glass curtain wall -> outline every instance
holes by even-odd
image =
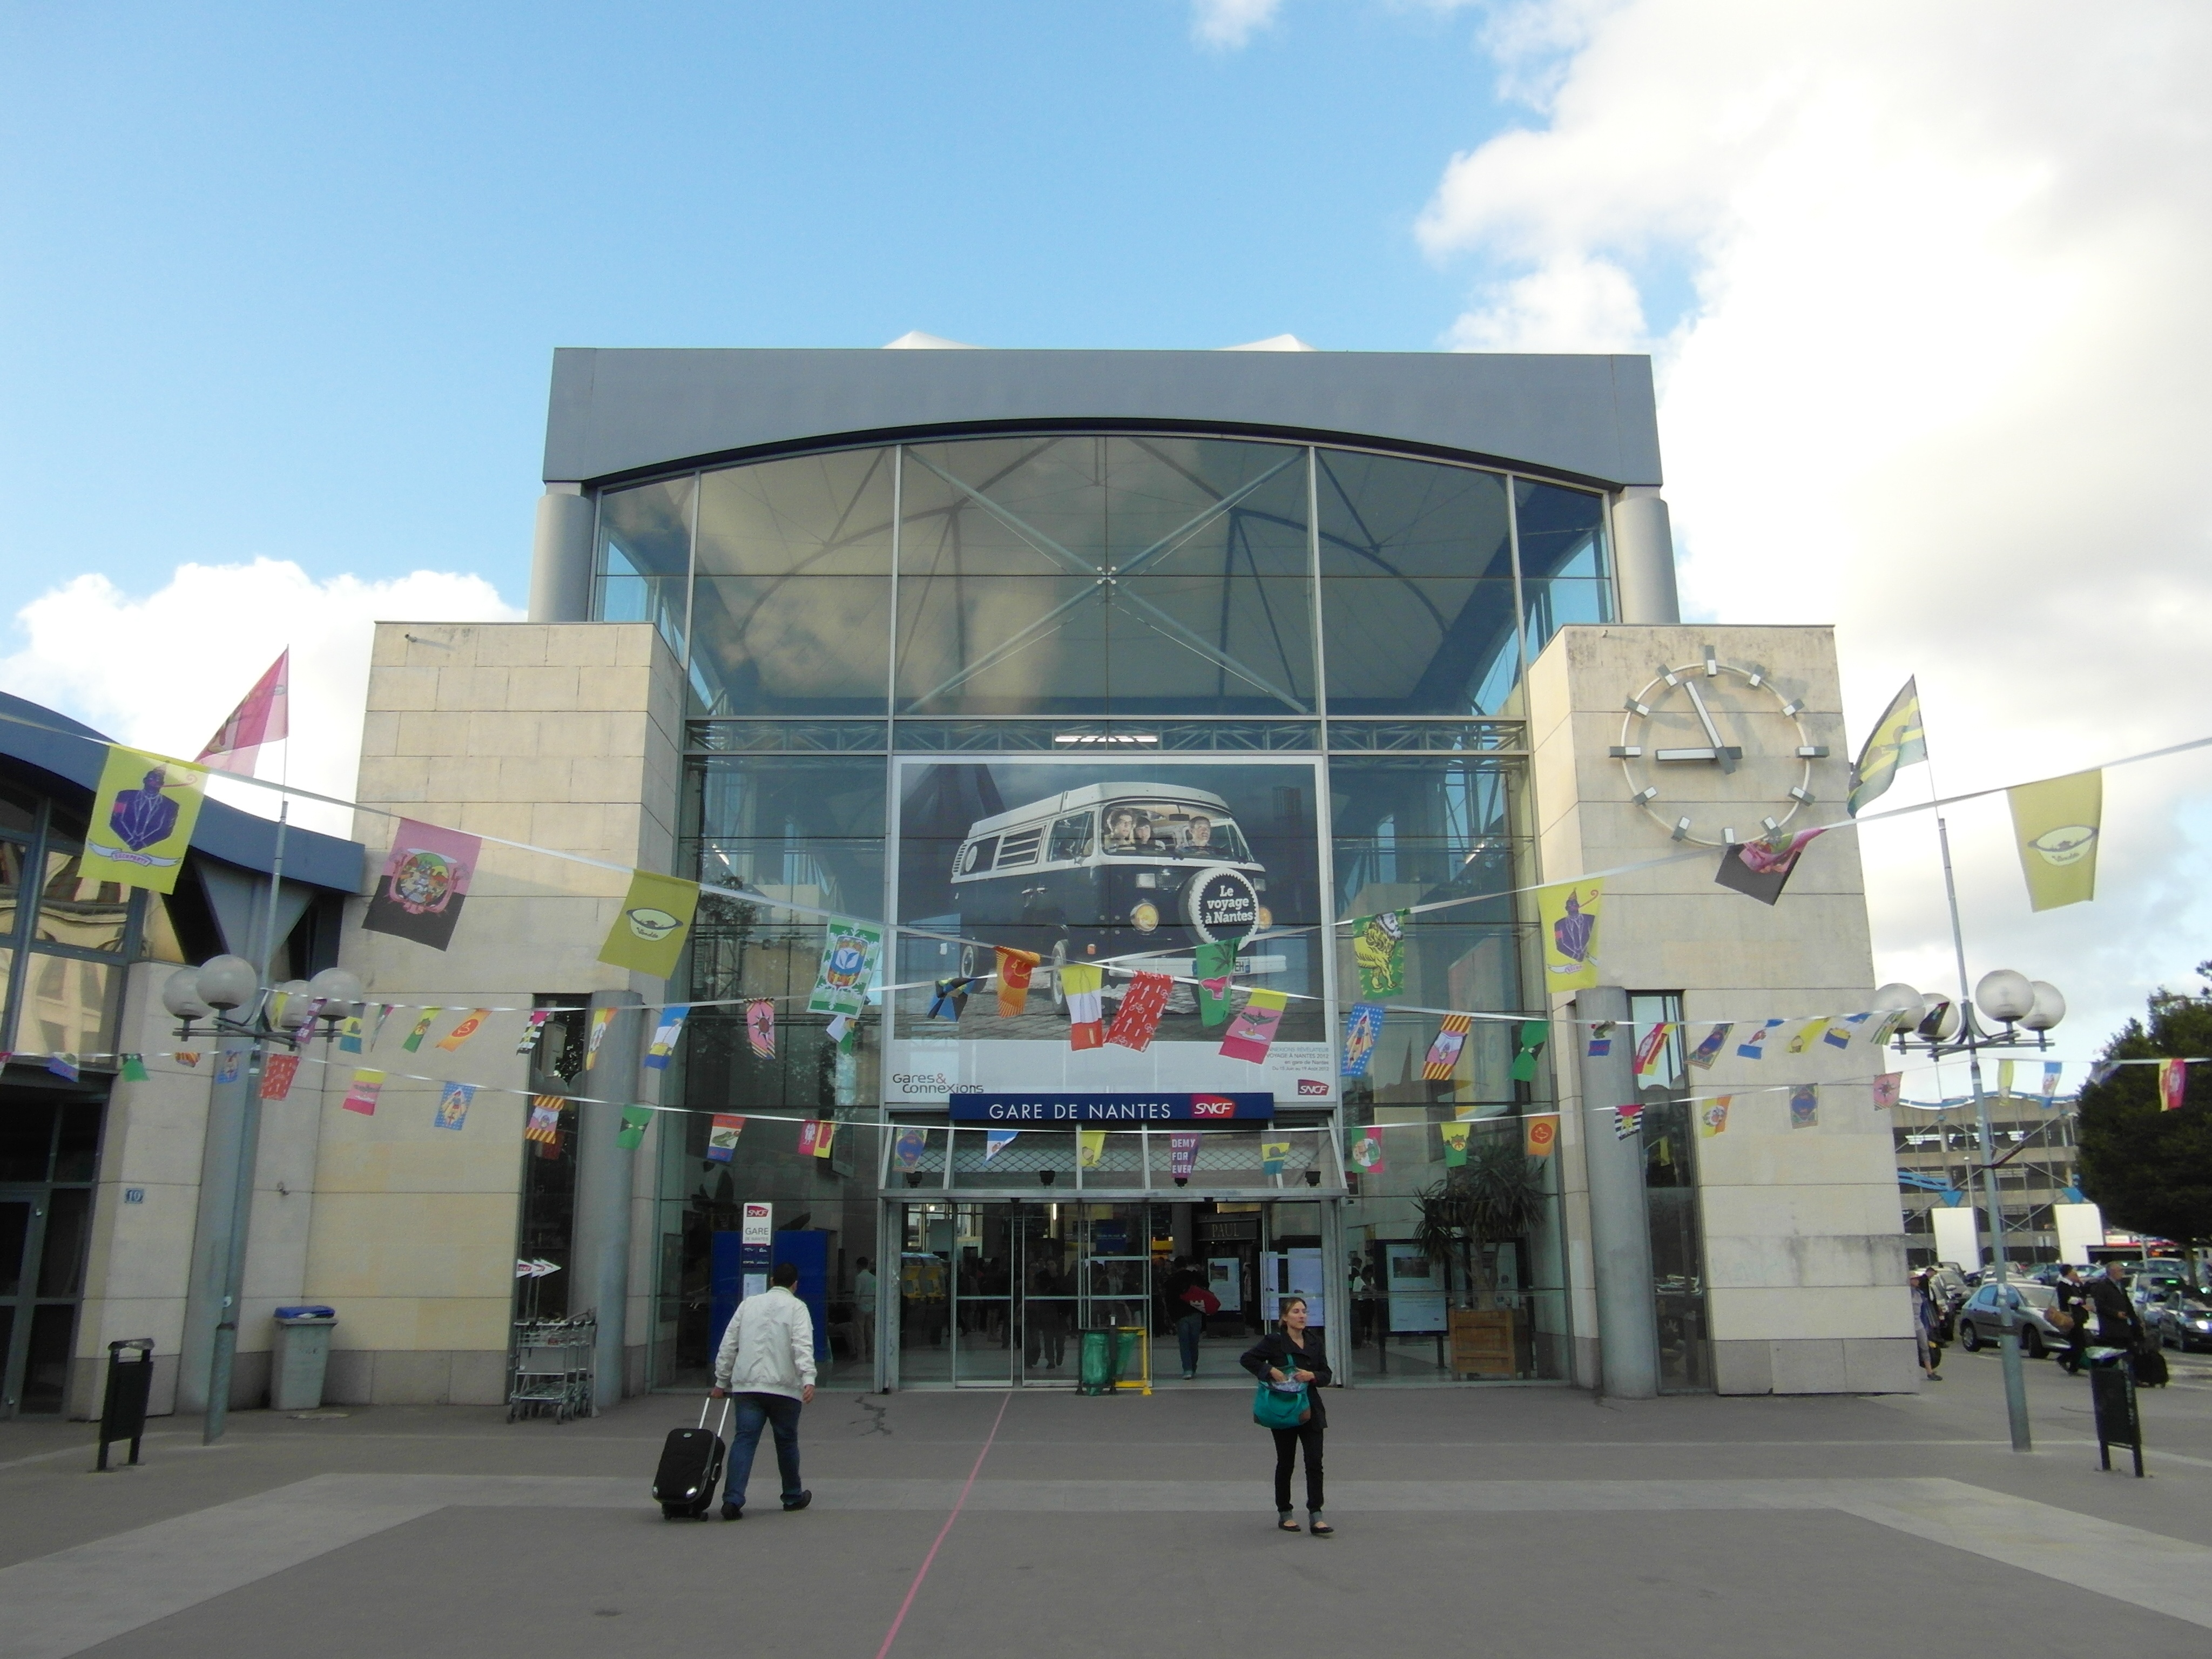
[[[865,921],[883,918],[890,755],[1188,749],[1327,754],[1334,826],[1322,825],[1339,918],[1473,900],[1405,917],[1406,983],[1365,1079],[1346,1083],[1344,1133],[1392,1124],[1388,1168],[1367,1168],[1351,1205],[1342,1293],[1360,1323],[1354,1373],[1367,1380],[1565,1374],[1565,1313],[1553,1170],[1519,1159],[1520,1116],[1547,1103],[1548,1066],[1516,1079],[1528,935],[1511,894],[1526,854],[1518,690],[1527,664],[1561,625],[1612,616],[1603,496],[1491,470],[1349,449],[1171,434],[1057,433],[854,448],[699,471],[600,492],[595,616],[653,622],[684,664],[691,696],[684,854],[702,877]],[[708,897],[678,987],[697,1002],[668,1092],[690,1110],[662,1139],[659,1383],[700,1377],[726,1301],[715,1264],[745,1200],[773,1202],[776,1226],[820,1237],[831,1363],[860,1375],[869,1316],[857,1293],[879,1274],[872,1203],[882,1081],[872,1042],[842,1054],[805,1006],[824,937],[816,919]],[[1478,1239],[1449,1225],[1453,1201],[1475,1177],[1528,1188],[1519,1231]],[[1423,1074],[1437,1017],[1409,1007],[1484,1011],[1445,1078]],[[1493,1324],[1491,1370],[1459,1366],[1453,1322],[1465,1314]],[[830,1158],[800,1153],[801,1121],[840,1120]],[[1358,968],[1346,941],[1333,967],[1338,1008],[1357,997]],[[773,1002],[773,1048],[756,1046],[744,1016],[750,1000]],[[1476,1122],[1463,1164],[1443,1131],[1466,1114]],[[714,1115],[745,1120],[731,1146],[709,1142]]]

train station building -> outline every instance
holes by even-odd
[[[505,1398],[515,1320],[597,1313],[599,1394],[698,1384],[758,1249],[799,1261],[832,1382],[877,1388],[1072,1386],[1081,1329],[1145,1326],[1157,1389],[1242,1379],[1236,1356],[1296,1292],[1352,1386],[1555,1382],[1619,1391],[1844,1392],[1916,1388],[1892,1131],[1869,1085],[1885,1065],[1863,1042],[1748,1059],[1738,1046],[1765,1022],[1865,1012],[1875,984],[1855,838],[1814,842],[1771,907],[1714,881],[1723,847],[1838,817],[1848,762],[1830,631],[1680,622],[1647,358],[1355,353],[562,349],[555,359],[528,622],[392,621],[377,630],[354,836],[368,868],[337,946],[388,1023],[358,1061],[386,1073],[374,1113],[320,1108],[301,1224],[270,1242],[265,1155],[245,1330],[282,1296],[337,1307],[334,1399],[494,1403]],[[402,819],[483,838],[445,948],[358,925]],[[651,978],[598,959],[633,866],[708,884],[675,978]],[[1589,880],[1598,985],[1558,988],[1547,968],[1536,889]],[[817,996],[832,929],[882,937],[856,1018]],[[484,1034],[442,1058],[398,1042],[421,1010],[487,1014]],[[1197,1280],[1210,1303],[1186,1383],[1169,1291]],[[461,1133],[437,1121],[451,1080],[478,1085]],[[1025,999],[1001,995],[1003,951],[1036,957]],[[626,1103],[654,1106],[642,1135],[623,1133]]]

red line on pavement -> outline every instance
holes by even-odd
[[[957,1521],[996,1437],[1012,1395],[1010,1391],[1003,1399],[996,1419],[955,1504],[920,1566],[901,1606],[878,1652],[877,1659],[886,1659],[939,1551]]]

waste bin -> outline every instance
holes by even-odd
[[[320,1305],[281,1307],[275,1310],[276,1332],[270,1382],[270,1408],[282,1411],[314,1410],[321,1404],[332,1328],[337,1321],[333,1309]]]
[[[1079,1393],[1099,1396],[1113,1392],[1116,1377],[1116,1331],[1112,1328],[1085,1328],[1080,1332]]]

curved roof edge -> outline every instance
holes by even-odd
[[[1364,441],[1573,477],[1611,489],[1662,484],[1654,392],[1649,356],[1417,353],[798,349],[611,349],[564,347],[555,352],[544,465],[545,482],[590,483],[684,464],[884,434],[1099,424],[1272,432]]]
[[[48,775],[56,793],[82,792],[86,809],[96,790],[111,738],[60,713],[0,691],[0,758]],[[204,802],[192,836],[191,850],[250,871],[269,873],[275,860],[276,823],[210,798]],[[293,826],[287,830],[284,878],[350,895],[362,890],[366,852],[362,844]]]

